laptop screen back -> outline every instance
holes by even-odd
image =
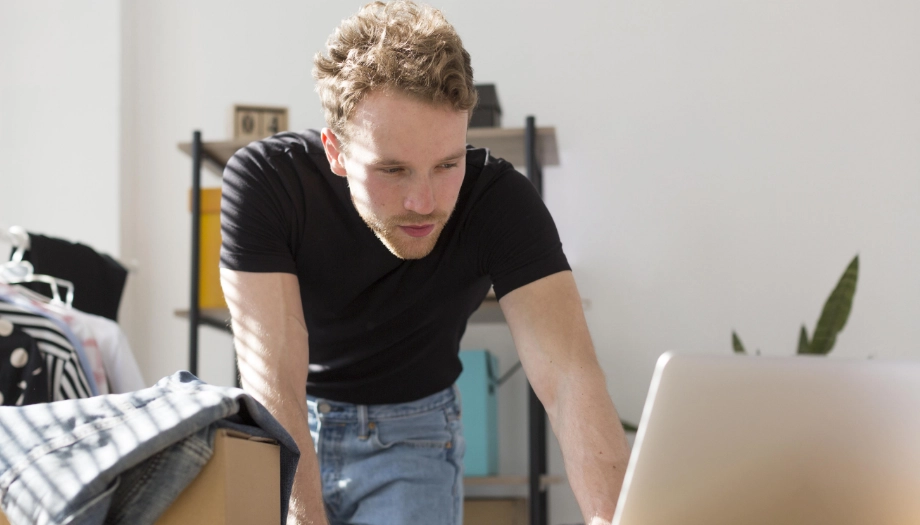
[[[738,525],[895,524],[920,523],[920,363],[833,359],[824,357],[687,356],[664,354],[656,368],[615,516],[614,525]]]

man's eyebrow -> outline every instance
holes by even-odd
[[[389,166],[404,165],[409,163],[393,157],[388,158],[382,158],[374,159],[368,164],[372,165]],[[446,156],[438,161],[439,163],[458,159],[466,156],[466,148],[462,149],[454,154]]]
[[[467,152],[466,148],[464,147],[465,148],[452,155],[450,155],[440,160],[445,161],[455,160],[466,156],[466,152]]]
[[[403,161],[399,160],[395,158],[375,158],[368,164],[374,165],[391,166],[398,165],[402,165],[407,164]]]

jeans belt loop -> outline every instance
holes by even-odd
[[[367,405],[356,405],[357,409],[358,420],[359,428],[359,439],[365,440],[368,439],[368,409]]]

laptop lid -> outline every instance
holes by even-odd
[[[816,357],[692,356],[667,353],[658,360],[614,518],[613,525],[719,525],[920,524],[920,363]]]

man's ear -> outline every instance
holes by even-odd
[[[330,167],[331,171],[335,174],[343,177],[347,175],[345,168],[341,142],[332,130],[324,127],[321,131],[321,139]]]

